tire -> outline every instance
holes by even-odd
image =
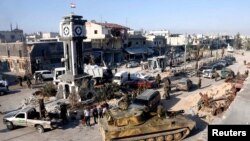
[[[37,132],[40,133],[44,133],[44,129],[42,125],[37,125],[36,128]]]
[[[6,125],[7,129],[12,130],[14,129],[14,127],[13,123],[8,121],[7,123],[6,121]]]

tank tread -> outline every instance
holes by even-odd
[[[160,132],[162,133],[155,133],[154,135],[154,133],[146,135],[142,135],[133,137],[122,138],[118,139],[111,139],[111,141],[180,141],[182,140],[189,135],[190,131],[190,129],[188,128],[183,128],[179,129],[170,131]]]

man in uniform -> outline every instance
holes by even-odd
[[[171,89],[168,81],[166,81],[164,87],[164,97],[166,100],[170,99],[170,94],[169,96],[170,89]]]
[[[160,74],[157,74],[156,79],[155,77],[156,80],[157,88],[159,88],[161,80],[161,78]]]
[[[201,86],[201,81],[202,81],[200,77],[199,76],[198,83],[198,87],[200,90]]]
[[[216,82],[219,76],[218,72],[215,71],[214,76],[215,74],[215,80]]]
[[[157,113],[158,117],[160,117],[164,116],[164,108],[161,102],[157,107]]]

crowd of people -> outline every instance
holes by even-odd
[[[87,107],[84,110],[84,112],[81,118],[82,124],[88,126],[92,126],[90,125],[96,124],[98,123],[98,119],[103,118],[106,113],[106,112],[109,108],[109,104],[108,103],[104,103],[104,104],[97,106],[96,105]],[[93,118],[93,123],[91,123],[92,120],[90,119]]]

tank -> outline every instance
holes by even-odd
[[[109,110],[107,112],[103,118],[99,119],[99,129],[101,133],[103,141],[179,141],[183,139],[188,136],[193,128],[195,127],[196,123],[190,119],[189,119],[182,114],[180,114],[184,111],[164,112],[164,115],[160,116],[155,112],[148,112],[148,110],[144,110],[141,108],[135,108],[135,105],[132,109],[130,108],[126,110],[122,110],[118,108]]]

